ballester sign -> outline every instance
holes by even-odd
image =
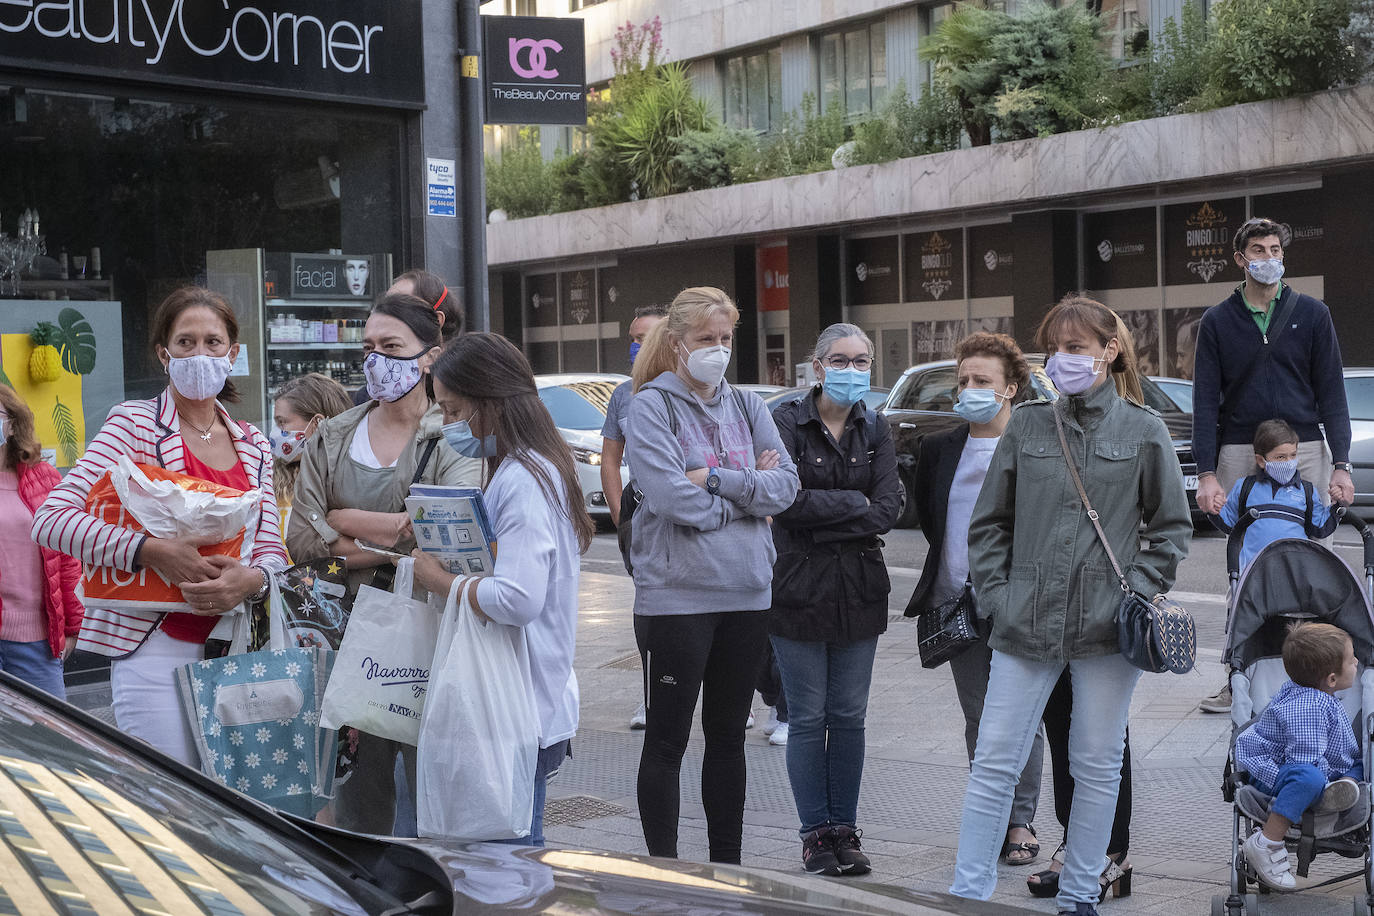
[[[584,23],[582,19],[516,16],[483,16],[484,34],[486,122],[528,124],[586,124],[585,52]]]

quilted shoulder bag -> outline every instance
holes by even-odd
[[[1194,668],[1196,652],[1196,628],[1192,615],[1180,605],[1161,593],[1151,600],[1131,588],[1100,524],[1098,513],[1092,508],[1070,451],[1058,409],[1052,409],[1062,450],[1072,479],[1089,518],[1118,578],[1123,593],[1117,613],[1119,647],[1123,656],[1136,667],[1152,673],[1186,673]]]
[[[980,639],[975,601],[971,581],[967,581],[960,594],[932,608],[927,608],[917,618],[918,649],[922,666],[926,668],[934,668],[961,654]]]

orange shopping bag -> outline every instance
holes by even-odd
[[[248,521],[256,519],[262,493],[258,490],[242,491],[155,466],[133,463],[122,457],[119,464],[100,478],[87,494],[87,512],[107,523],[135,531],[201,543],[197,550],[203,555],[243,556]],[[123,610],[191,611],[178,586],[147,566],[133,572],[107,567],[83,565],[82,596],[87,606]]]

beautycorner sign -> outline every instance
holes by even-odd
[[[0,0],[0,68],[17,68],[139,80],[213,89],[236,88],[275,94],[413,108],[424,107],[421,0],[141,0],[125,2],[86,0]]]
[[[568,124],[581,125],[586,123],[586,77],[584,21],[579,18],[512,16],[481,16],[484,26],[484,88],[486,104],[486,123],[544,124]]]

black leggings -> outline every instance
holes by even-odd
[[[645,840],[650,855],[677,857],[681,764],[689,739],[698,694],[702,697],[702,725],[705,741],[701,780],[711,862],[739,864],[741,858],[743,813],[746,787],[745,728],[757,675],[766,647],[766,610],[656,616],[634,615],[634,628],[644,670],[647,722],[638,776],[638,801]]]
[[[1067,665],[1047,701],[1043,718],[1052,766],[1054,798],[1056,817],[1067,834],[1075,782],[1070,772],[1068,756],[1069,730],[1072,711],[1072,690],[1070,682],[1070,670]],[[1132,799],[1129,730],[1127,726],[1117,805],[1107,850],[1109,855],[1123,855],[1128,852]]]

